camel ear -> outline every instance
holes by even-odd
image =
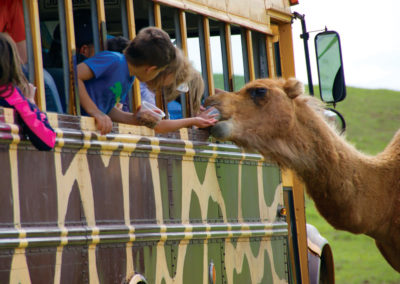
[[[289,78],[284,84],[283,88],[289,98],[293,99],[300,95],[304,93],[304,88],[302,83],[296,79],[294,78]]]
[[[265,88],[252,88],[247,91],[250,93],[250,96],[256,105],[260,105],[260,101],[264,99],[266,96],[268,90]]]

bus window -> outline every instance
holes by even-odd
[[[258,78],[265,78],[269,77],[268,70],[268,63],[266,45],[266,35],[263,34],[258,32],[253,31],[252,33],[253,51],[254,67],[255,73],[255,77]]]
[[[107,30],[107,39],[111,37],[112,36],[122,36],[124,35],[123,30],[123,26],[122,21],[123,17],[122,14],[126,15],[126,11],[122,11],[119,6],[120,5],[110,6],[108,3],[105,8],[105,16],[107,20],[106,24]],[[123,2],[125,1],[120,1]]]
[[[280,48],[279,41],[278,41],[274,43],[274,47],[275,63],[276,75],[277,77],[281,77],[282,75],[281,63],[280,56]]]
[[[197,70],[202,73],[202,65],[200,51],[200,45],[198,29],[198,24],[199,18],[198,16],[194,14],[186,13],[187,30],[188,36],[187,40],[188,50],[188,56],[196,70]]]
[[[188,56],[196,70],[198,70],[200,73],[202,70],[201,60],[200,53],[200,47],[199,38],[197,37],[188,37],[187,41],[188,45]]]
[[[192,64],[194,68],[202,74],[204,81],[203,65],[204,63],[202,61],[200,47],[199,31],[198,27],[199,25],[200,17],[194,14],[186,13],[187,43],[187,53],[188,57]],[[192,110],[189,104],[185,104],[188,106],[188,114],[190,115],[192,114]]]
[[[186,46],[186,35],[182,35],[182,31],[186,31],[186,26],[181,26],[180,19],[181,15],[179,9],[161,5],[161,16],[162,26],[163,30],[167,32],[175,46],[181,49],[186,54],[187,50],[184,50],[184,46]],[[182,92],[175,102],[171,102],[167,103],[170,108],[172,103],[172,107],[177,105],[176,102],[180,104],[181,108],[182,117],[188,117],[192,113],[188,110],[191,109],[189,97],[189,92]]]
[[[193,14],[187,13],[186,15],[187,27],[188,39],[187,37],[188,53],[188,57],[192,62],[195,69],[202,73],[203,78],[205,87],[204,92],[204,97],[209,96],[209,82],[207,74],[207,60],[205,48],[204,37],[204,33],[203,20],[201,16]]]
[[[221,37],[221,25],[224,26],[225,24],[210,20],[210,40],[212,52],[211,57],[212,61],[213,73],[214,83],[214,87],[223,90],[225,89],[224,76],[223,67],[224,61],[223,63],[222,48],[222,43],[223,37]],[[222,32],[224,32],[224,29],[222,29]]]
[[[40,28],[42,39],[43,74],[44,78],[45,92],[46,110],[54,112],[63,113],[67,112],[67,107],[69,99],[68,96],[70,87],[69,82],[68,56],[66,44],[66,32],[60,32],[66,30],[65,23],[65,15],[57,9],[57,5],[53,5],[46,6],[42,4],[44,3],[40,1],[39,10]],[[60,27],[60,17],[61,15],[63,24]],[[62,42],[65,43],[64,48],[62,48]],[[66,67],[63,70],[64,62]]]
[[[178,10],[174,8],[168,6],[160,5],[161,13],[161,15],[162,29],[168,33],[170,37],[172,42],[176,45],[177,45],[176,41],[176,37],[177,33],[179,38],[180,38],[179,34],[180,34],[179,20],[178,23],[176,20],[178,16]]]
[[[153,3],[152,1],[144,0],[137,0],[133,1],[134,5],[135,21],[136,35],[143,27],[153,26],[155,25],[154,16]],[[145,14],[144,11],[148,11]]]
[[[246,81],[245,72],[247,68],[244,63],[244,58],[247,58],[247,56],[244,56],[243,51],[246,47],[246,45],[243,45],[243,37],[241,32],[241,28],[233,26],[231,26],[231,32],[232,54],[233,66],[234,74],[233,72],[234,82],[234,90],[237,91],[245,85]],[[249,80],[247,77],[247,81]],[[247,75],[248,78],[248,72]]]

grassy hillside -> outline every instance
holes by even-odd
[[[345,117],[348,124],[348,128],[346,137],[359,149],[370,154],[375,154],[383,150],[394,134],[400,127],[400,92],[388,90],[376,90],[353,88],[347,88],[348,94],[347,98],[342,102],[338,104],[337,108]]]
[[[400,126],[400,92],[385,90],[374,90],[347,87],[347,98],[338,104],[336,109],[340,111],[345,118],[347,125],[346,138],[360,150],[369,154],[375,154],[383,150],[394,134]],[[372,239],[363,235],[354,235],[346,232],[334,230],[319,214],[316,210],[312,201],[306,198],[306,208],[307,222],[316,226],[324,237],[328,240],[332,247],[335,263],[336,283],[345,284],[400,283],[400,274],[394,271],[386,262],[380,254]]]

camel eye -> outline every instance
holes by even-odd
[[[265,99],[265,98],[267,94],[268,89],[264,88],[250,88],[252,89],[248,89],[248,91],[250,94],[251,99],[253,100],[256,105],[260,105],[261,100]]]

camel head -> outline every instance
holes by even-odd
[[[234,92],[227,92],[214,95],[208,98],[205,102],[206,106],[213,106],[219,110],[221,116],[219,122],[211,128],[211,134],[216,138],[223,141],[228,140],[248,149],[261,150],[265,153],[266,145],[271,145],[270,142],[275,141],[282,141],[292,130],[295,125],[295,106],[294,99],[303,93],[303,85],[295,79],[259,79],[245,85],[240,91]]]

